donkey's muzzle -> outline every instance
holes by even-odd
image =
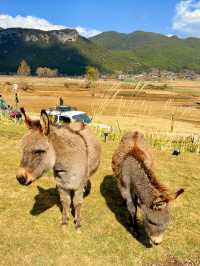
[[[29,185],[33,182],[27,180],[27,178],[23,176],[16,176],[16,178],[21,185]]]
[[[17,170],[16,177],[16,178],[21,185],[30,185],[32,182],[32,178],[29,177],[27,173],[26,169],[25,169],[22,167],[21,167]]]
[[[162,243],[163,239],[163,235],[162,235],[155,237],[151,237],[150,239],[150,243],[154,245],[158,245]]]

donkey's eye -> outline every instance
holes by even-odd
[[[40,155],[45,153],[45,150],[40,150],[42,149],[38,150],[36,150],[32,152],[36,155]]]

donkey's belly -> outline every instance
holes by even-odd
[[[68,190],[77,190],[81,187],[84,182],[83,183],[84,178],[80,178],[76,176],[72,175],[74,176],[68,176],[64,178],[61,179],[60,177],[55,177],[57,185],[62,188]]]
[[[84,176],[80,177],[81,176],[72,175],[71,176],[67,176],[64,180],[64,184],[65,188],[72,190],[76,190],[80,188],[83,183],[83,182],[85,178]]]
[[[62,187],[67,190],[76,190],[83,186],[87,179],[86,171],[85,167],[81,167],[77,168],[78,167],[73,167],[69,170],[59,170],[55,171],[55,176],[56,182],[58,186]]]

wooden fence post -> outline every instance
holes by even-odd
[[[171,132],[175,131],[174,130],[174,114],[172,114],[171,117]]]

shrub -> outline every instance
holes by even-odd
[[[27,83],[22,81],[23,82],[18,83],[18,88],[19,90],[28,91],[32,91],[33,90],[33,86],[32,86]]]
[[[53,69],[45,67],[38,67],[36,70],[36,74],[40,77],[57,77],[58,75],[58,71],[57,69]]]

